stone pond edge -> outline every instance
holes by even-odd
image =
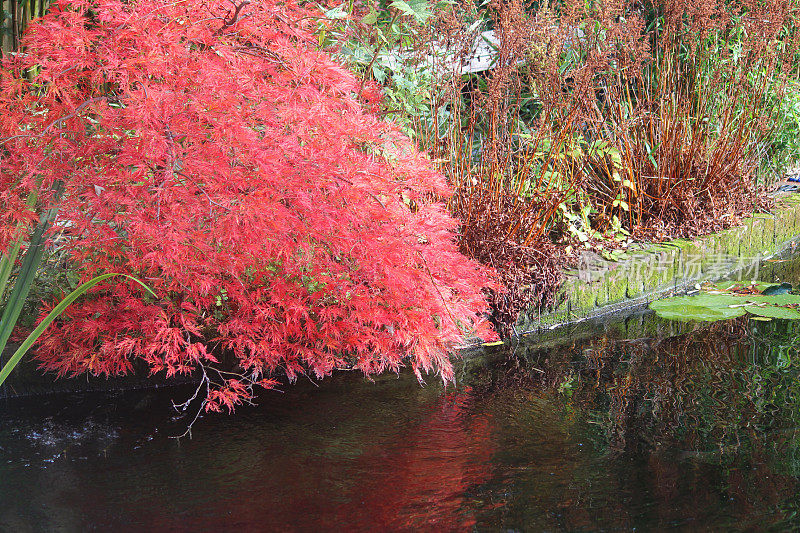
[[[668,295],[684,292],[702,280],[717,280],[735,275],[741,279],[769,279],[769,265],[765,261],[795,246],[800,230],[800,193],[779,197],[771,213],[758,213],[741,220],[740,224],[720,232],[691,239],[678,239],[664,243],[646,245],[628,254],[628,258],[620,261],[605,260],[593,254],[584,254],[577,270],[567,271],[559,292],[558,307],[548,312],[533,309],[520,314],[516,326],[516,333],[521,336],[645,305],[652,301]]]

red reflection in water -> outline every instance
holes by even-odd
[[[411,409],[410,415],[400,420],[396,414],[375,414],[369,426],[340,424],[328,435],[316,425],[302,434],[262,433],[258,439],[249,433],[225,436],[223,443],[211,443],[211,434],[183,444],[166,457],[159,457],[134,479],[112,476],[102,479],[103,486],[88,486],[82,478],[60,496],[76,508],[95,506],[118,509],[117,518],[94,519],[92,524],[100,527],[121,521],[139,530],[177,530],[308,531],[458,531],[470,529],[476,523],[469,491],[489,479],[495,446],[490,416],[478,412],[470,389],[464,389],[397,406]],[[319,413],[302,420],[319,425]],[[81,478],[74,472],[60,472],[68,478]],[[349,415],[364,420],[363,413],[352,411]],[[139,491],[129,492],[128,485],[142,486]]]
[[[469,389],[443,395],[432,407],[429,416],[421,423],[404,435],[402,444],[392,449],[392,457],[384,458],[386,450],[378,445],[360,458],[360,462],[369,469],[371,464],[376,473],[355,488],[359,493],[336,513],[336,521],[356,527],[369,524],[373,528],[410,529],[462,530],[471,528],[476,522],[469,509],[469,489],[489,479],[490,461],[495,448],[490,422],[486,416],[473,414],[474,402]]]

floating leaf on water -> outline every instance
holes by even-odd
[[[786,307],[784,306],[796,306],[800,307],[800,295],[790,294],[777,294],[775,295],[748,295],[739,297],[751,302],[758,303],[766,303],[770,305]]]
[[[664,308],[671,308],[677,306],[685,305],[700,306],[714,308],[725,308],[730,305],[739,304],[746,301],[741,297],[726,293],[720,294],[710,294],[703,292],[699,293],[691,296],[680,296],[663,299],[651,303],[650,307],[654,310]]]
[[[796,309],[776,306],[767,306],[763,307],[759,306],[748,306],[744,308],[750,313],[758,316],[759,317],[796,320],[800,319],[800,310]]]
[[[655,312],[663,318],[671,320],[684,321],[706,321],[710,322],[735,318],[744,315],[746,312],[744,308],[711,308],[700,306],[682,305],[676,308],[659,310]]]
[[[663,318],[684,321],[718,321],[741,316],[747,312],[762,318],[777,319],[800,319],[800,295],[790,294],[791,285],[760,282],[749,284],[727,282],[718,284],[704,284],[701,293],[690,296],[682,296],[664,299],[650,304],[650,308]],[[773,287],[780,291],[773,294],[761,294],[761,292]]]
[[[681,296],[657,301],[650,304],[650,308],[663,318],[682,321],[715,321],[738,317],[744,315],[746,311],[743,307],[728,307],[738,303],[737,298],[728,294],[712,295],[702,293],[694,296]]]
[[[482,346],[487,347],[503,345],[503,341],[493,341],[495,342],[490,342],[482,343]]]

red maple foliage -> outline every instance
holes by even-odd
[[[85,280],[104,272],[124,272],[147,282],[162,299],[153,301],[127,280],[104,284],[73,308],[41,340],[38,352],[43,368],[65,374],[113,375],[128,372],[137,357],[168,376],[202,370],[209,383],[207,409],[218,410],[251,398],[253,384],[271,387],[277,374],[325,376],[337,368],[357,368],[366,374],[398,369],[408,357],[415,371],[438,371],[446,381],[453,373],[447,352],[465,331],[491,336],[483,316],[487,308],[480,289],[493,285],[488,271],[459,253],[453,238],[457,225],[439,200],[451,193],[443,178],[397,129],[365,110],[357,99],[359,80],[314,45],[311,31],[318,13],[296,1],[150,0],[62,0],[52,14],[32,24],[24,41],[24,53],[6,57],[0,70],[0,206],[0,251],[7,247],[18,223],[34,217],[23,201],[28,190],[39,189],[46,205],[51,184],[62,179],[66,188],[59,203],[61,226],[69,228],[69,255]]]

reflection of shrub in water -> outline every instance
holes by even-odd
[[[655,345],[652,353],[631,371],[631,380],[636,384],[635,401],[638,409],[630,413],[627,429],[634,421],[651,439],[650,444],[680,443],[690,450],[735,450],[746,443],[742,441],[749,438],[760,439],[763,432],[796,425],[797,398],[796,369],[785,363],[781,353],[786,351],[785,335],[788,330],[796,331],[796,326],[776,323],[752,326],[753,322],[742,319],[707,326],[687,335],[666,339]]]
[[[800,406],[797,360],[800,332],[797,323],[779,322],[759,323],[745,319],[698,325],[678,335],[624,340],[607,335],[544,349],[518,345],[513,356],[481,369],[473,369],[473,390],[489,397],[501,395],[563,406],[563,420],[577,419],[584,430],[574,434],[591,441],[595,450],[613,456],[624,456],[623,464],[633,460],[645,482],[655,487],[659,498],[667,501],[676,518],[688,516],[699,508],[713,508],[733,501],[742,517],[760,516],[769,522],[791,523],[800,472],[800,441],[797,437]],[[686,490],[691,490],[692,498],[685,498]]]
[[[612,451],[656,449],[667,446],[680,450],[733,452],[750,441],[762,439],[764,433],[797,426],[797,412],[800,407],[800,384],[796,383],[799,324],[781,322],[757,323],[743,319],[698,325],[690,331],[676,336],[624,340],[604,336],[585,341],[576,341],[547,350],[518,346],[514,355],[475,375],[473,387],[486,392],[510,387],[533,388],[556,397],[600,429],[602,443]]]

